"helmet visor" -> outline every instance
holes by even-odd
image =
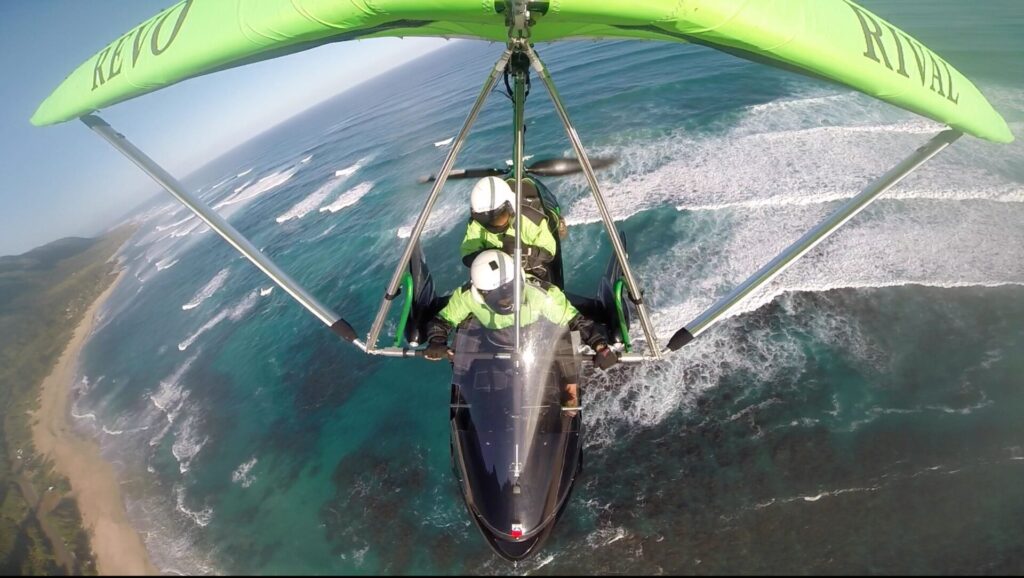
[[[486,305],[498,314],[510,314],[514,312],[515,282],[511,281],[489,291],[479,291],[483,297]]]
[[[513,212],[511,204],[506,201],[500,206],[493,210],[480,212],[472,212],[473,219],[480,223],[484,228],[493,233],[501,233],[506,230],[511,222]]]

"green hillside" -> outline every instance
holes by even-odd
[[[115,264],[110,259],[132,232],[129,228],[122,228],[96,239],[68,238],[59,240],[21,255],[0,257],[0,447],[0,575],[96,574],[95,564],[76,501],[67,496],[70,489],[67,480],[54,473],[50,464],[37,455],[32,445],[30,413],[38,407],[39,385],[60,357],[89,307],[114,280]]]

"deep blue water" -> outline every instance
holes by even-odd
[[[746,308],[661,364],[617,369],[584,385],[588,434],[585,471],[566,514],[542,554],[517,570],[535,573],[969,573],[1024,572],[1024,182],[1024,149],[965,138],[891,192],[750,301]],[[470,522],[449,469],[447,365],[367,358],[337,339],[213,235],[163,198],[134,217],[141,229],[120,257],[127,273],[87,348],[75,413],[121,470],[128,504],[158,567],[168,572],[283,573],[504,573],[513,569],[493,557]],[[612,211],[631,242],[630,257],[645,287],[662,340],[941,127],[863,96],[698,47],[636,42],[579,42],[539,46],[590,152],[617,155],[622,162],[601,174]],[[277,126],[186,180],[299,281],[365,333],[427,189],[415,179],[438,170],[447,149],[433,145],[455,135],[501,45],[457,42]],[[921,38],[977,83],[1020,136],[1024,122],[1024,43],[1018,33],[1024,14],[1018,3],[873,2],[868,5]],[[549,179],[572,225],[564,247],[569,289],[590,294],[611,253],[582,178]],[[428,226],[424,245],[440,288],[465,282],[457,251],[471,182],[451,182]],[[511,106],[501,94],[493,94],[458,164],[499,167],[511,154]],[[528,109],[527,153],[542,158],[571,150],[541,84],[535,81]]]

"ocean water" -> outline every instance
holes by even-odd
[[[140,231],[119,256],[127,272],[87,346],[72,415],[95,436],[122,476],[128,508],[158,567],[169,573],[855,573],[1024,573],[1024,171],[1024,149],[965,138],[885,196],[751,300],[745,308],[660,364],[615,369],[585,383],[587,438],[584,474],[553,537],[539,556],[514,568],[492,556],[470,520],[448,467],[448,366],[420,361],[367,358],[331,334],[185,211],[163,197],[134,216]],[[622,161],[600,175],[663,339],[942,127],[864,96],[694,46],[632,42],[576,42],[539,46],[591,154],[614,154]],[[415,179],[437,170],[471,103],[502,46],[476,42],[458,42],[308,111],[228,154],[186,181],[288,272],[365,333],[428,188]],[[970,4],[944,0],[865,3],[930,45],[978,84],[1018,135],[1024,135],[1024,7],[1014,0]],[[591,294],[611,253],[584,182],[579,176],[546,181],[561,200],[571,227],[565,249],[568,289]],[[457,251],[471,182],[449,183],[425,233],[425,250],[440,288],[465,282]],[[499,166],[511,155],[511,106],[501,94],[494,94],[464,150],[459,166]],[[571,151],[541,84],[535,80],[528,106],[527,153],[540,158]]]

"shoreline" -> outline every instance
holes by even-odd
[[[123,278],[123,270],[113,282],[90,306],[69,343],[50,373],[41,383],[39,409],[33,414],[32,435],[37,451],[53,461],[55,469],[70,480],[71,494],[76,500],[96,558],[97,570],[100,575],[159,575],[159,570],[152,565],[143,540],[128,519],[120,491],[120,484],[112,465],[102,458],[98,445],[94,440],[81,437],[73,430],[69,409],[71,389],[77,376],[79,356],[95,325],[96,315]]]

